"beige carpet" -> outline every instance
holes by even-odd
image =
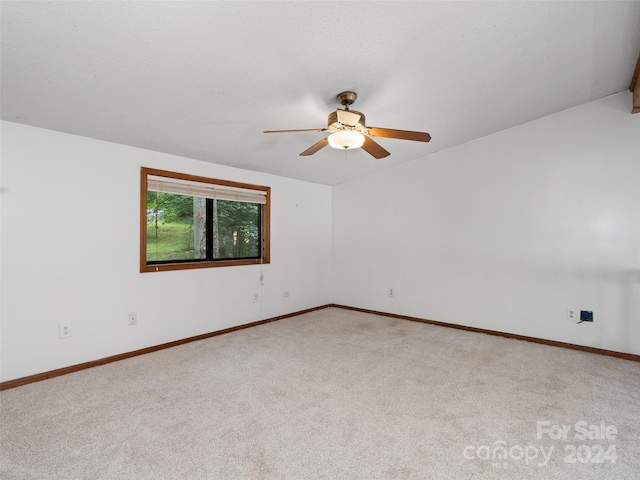
[[[338,309],[330,308],[2,392],[1,397],[1,479],[398,479],[640,479],[640,364],[630,361]],[[591,429],[605,438],[575,439],[576,435]],[[567,427],[566,439],[557,437],[563,425]]]

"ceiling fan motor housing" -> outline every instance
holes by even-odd
[[[328,116],[328,127],[333,125],[337,127],[337,126],[341,125],[338,119],[338,112],[333,110]],[[349,110],[349,112],[355,114],[360,115],[360,121],[357,123],[363,127],[366,125],[366,120],[364,114],[360,112],[352,110]],[[355,127],[358,125],[351,125],[351,127]]]

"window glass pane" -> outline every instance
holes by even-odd
[[[223,259],[228,258],[258,258],[260,254],[260,204],[218,200],[213,200],[213,258]]]
[[[147,261],[167,261],[204,259],[207,252],[200,246],[204,245],[205,204],[204,199],[194,199],[194,197],[157,192],[147,191]]]

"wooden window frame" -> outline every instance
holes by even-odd
[[[270,187],[211,178],[145,167],[141,167],[140,186],[140,273],[148,272],[169,271],[202,268],[224,267],[248,265],[270,264]],[[149,175],[191,181],[220,186],[252,190],[266,192],[266,203],[261,206],[261,237],[262,241],[260,258],[242,259],[231,259],[175,262],[147,264],[147,203],[148,179]]]

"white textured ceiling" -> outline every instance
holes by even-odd
[[[1,2],[2,69],[1,114],[6,120],[262,172],[333,185],[627,89],[640,49],[640,2],[523,2],[187,2]],[[361,150],[343,152],[327,147],[309,158],[297,155],[325,135],[318,133],[262,134],[263,129],[324,128],[327,115],[338,106],[334,95],[347,89],[360,95],[353,108],[366,114],[369,126],[426,131],[433,136],[431,143],[377,139],[392,155],[378,161]]]

